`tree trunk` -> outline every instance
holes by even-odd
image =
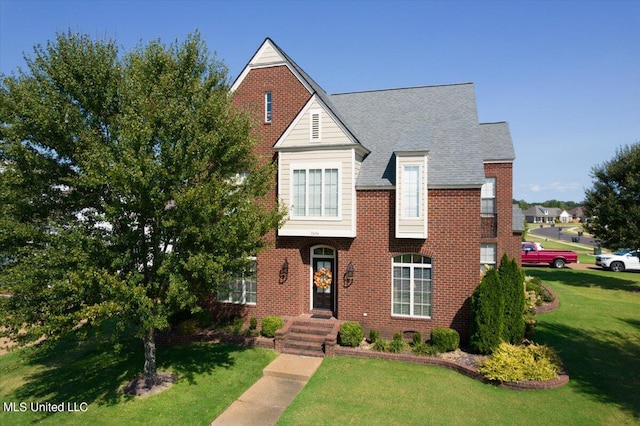
[[[144,355],[145,359],[144,368],[145,387],[150,388],[156,384],[157,379],[156,362],[155,334],[155,330],[151,328],[146,333],[143,339],[144,347]]]

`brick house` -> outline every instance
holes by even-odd
[[[432,327],[451,327],[459,331],[463,340],[468,337],[469,299],[480,279],[480,270],[485,264],[495,265],[504,252],[519,259],[521,224],[513,224],[512,191],[512,167],[515,155],[507,123],[478,123],[474,87],[471,83],[404,88],[329,95],[281,49],[267,37],[232,85],[235,105],[252,113],[259,124],[257,153],[262,160],[277,163],[277,181],[267,203],[285,205],[289,213],[283,226],[267,236],[269,247],[257,255],[255,275],[236,280],[228,293],[218,297],[248,318],[275,315],[287,318],[313,315],[360,322],[367,331],[374,328],[387,338],[396,332],[420,331],[427,338]],[[327,278],[328,288],[315,286],[318,278]]]

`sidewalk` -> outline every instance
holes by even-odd
[[[321,364],[322,358],[300,356],[285,354],[280,354],[274,361],[264,368],[263,372],[264,376],[260,379],[234,402],[219,416],[210,424],[214,426],[239,426],[244,425],[251,426],[274,425],[286,408],[305,385]]]

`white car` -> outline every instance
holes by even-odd
[[[611,254],[598,255],[596,258],[596,265],[606,269],[610,269],[615,272],[621,272],[627,270],[640,270],[640,261],[639,252],[636,250],[623,249]]]

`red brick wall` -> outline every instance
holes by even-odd
[[[492,177],[496,178],[496,202],[497,224],[497,238],[488,239],[484,238],[480,241],[483,243],[493,243],[497,244],[498,263],[505,252],[511,258],[515,258],[520,262],[520,235],[513,235],[512,210],[513,199],[512,192],[512,184],[513,180],[512,171],[512,163],[486,163],[484,166],[486,177]]]

